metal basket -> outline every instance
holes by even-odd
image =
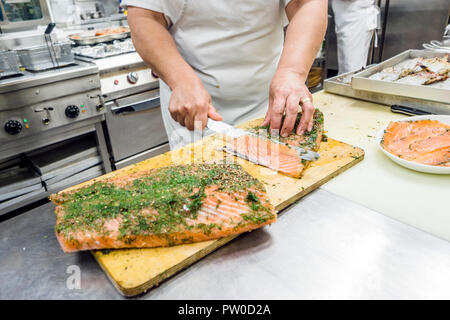
[[[15,51],[0,51],[0,78],[8,77],[14,75],[21,74],[19,57]]]
[[[68,41],[64,43],[58,43],[46,45],[37,46],[18,50],[18,52],[22,66],[31,71],[39,71],[59,67],[65,66],[74,63],[74,56],[71,49],[71,45]]]

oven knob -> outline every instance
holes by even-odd
[[[65,110],[65,115],[70,118],[75,118],[79,115],[80,111],[78,107],[74,105],[69,105],[71,106],[67,106]]]
[[[134,72],[129,72],[127,76],[127,80],[132,84],[136,84],[138,82],[139,78],[138,73]]]
[[[20,133],[22,129],[22,125],[19,121],[15,120],[8,120],[4,126],[5,131],[9,134],[12,135],[14,135]]]

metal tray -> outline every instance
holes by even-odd
[[[351,85],[353,89],[395,95],[433,101],[441,102],[446,104],[450,104],[450,89],[432,87],[428,85],[419,85],[399,83],[387,81],[369,79],[370,76],[381,71],[386,68],[396,65],[405,60],[420,57],[429,58],[445,56],[445,53],[433,52],[422,50],[408,50],[381,63],[356,74],[352,79]]]
[[[396,95],[354,89],[351,85],[351,78],[362,71],[358,71],[350,72],[326,79],[324,82],[324,91],[344,96],[358,99],[384,105],[400,105],[423,110],[436,114],[445,114],[450,115],[450,104],[446,103],[408,97],[404,97]]]
[[[93,30],[80,33],[74,34],[68,36],[69,39],[74,42],[78,45],[91,45],[101,43],[109,42],[115,40],[119,40],[124,39],[130,37],[131,33],[127,27],[128,31],[119,33],[111,34],[100,36],[96,36],[95,33],[102,30]]]

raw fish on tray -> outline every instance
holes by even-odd
[[[428,85],[444,81],[449,77],[450,69],[450,63],[448,60],[448,55],[441,57],[428,58],[426,59],[421,57],[412,59],[408,59],[394,66],[386,68],[381,71],[370,76],[369,79],[416,85]],[[447,86],[438,86],[440,87],[447,88]]]

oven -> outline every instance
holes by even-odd
[[[160,106],[159,88],[113,100],[106,103],[106,129],[108,141],[110,149],[112,168],[119,169],[165,152],[169,151],[168,138],[164,126]]]

